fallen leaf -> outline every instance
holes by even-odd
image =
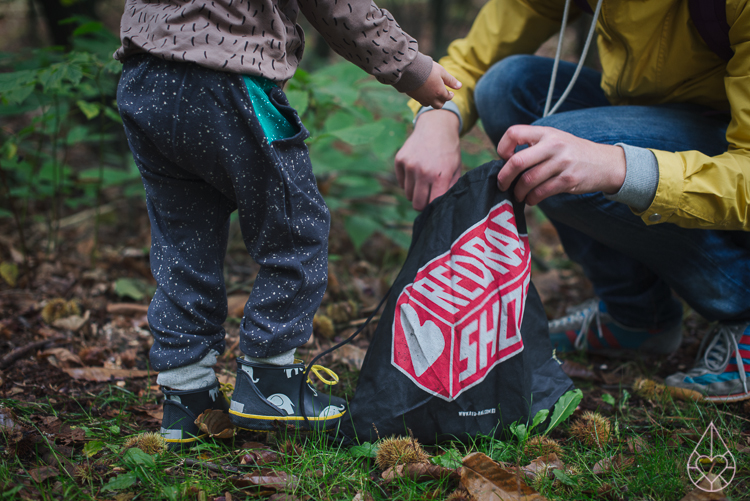
[[[367,351],[352,344],[347,344],[339,348],[336,352],[335,352],[339,359],[347,365],[353,370],[361,370],[362,365]]]
[[[242,318],[244,315],[244,309],[247,302],[249,298],[249,294],[245,293],[240,294],[235,294],[228,296],[228,316],[235,318]]]
[[[504,469],[497,463],[482,453],[476,452],[464,457],[461,478],[461,483],[475,499],[480,500],[498,499],[508,501],[538,501],[546,499],[531,487],[525,483],[521,477]]]
[[[93,347],[86,347],[81,349],[78,353],[78,355],[82,361],[84,366],[100,366],[108,356],[108,351],[107,347],[95,346]]]
[[[554,469],[564,470],[564,465],[554,452],[537,458],[528,465],[523,467],[522,469],[528,479],[533,479],[537,477],[552,477]]]
[[[199,428],[203,432],[214,438],[225,439],[233,437],[235,433],[235,427],[231,422],[228,414],[220,410],[211,409],[207,409],[196,418],[195,423]]]
[[[592,380],[596,377],[594,373],[590,368],[585,365],[578,362],[568,360],[564,360],[561,367],[564,373],[570,377],[579,379],[588,380]]]
[[[120,354],[121,358],[121,363],[125,368],[130,369],[135,366],[136,359],[138,351],[138,348],[131,348],[126,350]]]
[[[54,467],[50,466],[46,466],[34,469],[29,472],[30,475],[35,482],[40,483],[51,478],[57,477],[59,474],[58,470]]]
[[[279,454],[272,450],[260,450],[250,451],[243,455],[241,459],[241,465],[252,464],[260,466],[268,464],[277,463],[279,460]]]
[[[647,452],[650,449],[648,445],[642,437],[632,437],[627,439],[627,443],[629,451],[634,454],[637,453]]]
[[[700,483],[698,487],[683,497],[680,501],[723,501],[728,500],[721,489],[715,492],[707,492],[707,490],[712,489],[711,481],[715,481],[716,476],[712,474],[707,474],[705,478]]]
[[[353,497],[352,501],[374,501],[374,500],[373,496],[369,493],[368,493],[360,491]]]
[[[13,288],[16,286],[19,273],[18,267],[15,263],[7,261],[3,261],[0,265],[0,275],[11,288]]]
[[[230,482],[237,488],[254,487],[259,487],[268,490],[276,491],[283,490],[294,490],[297,488],[299,481],[295,476],[283,472],[265,468],[261,468],[260,470],[247,473],[243,475],[229,478]]]
[[[413,464],[391,466],[382,473],[382,478],[387,482],[402,478],[408,478],[418,482],[434,480],[447,479],[457,480],[461,477],[457,470],[426,463],[411,463]]]
[[[592,471],[595,475],[599,475],[607,473],[611,471],[618,471],[631,467],[635,462],[635,458],[631,457],[625,458],[621,455],[610,457],[606,457],[599,461],[595,464]]]
[[[68,330],[75,332],[79,331],[88,321],[90,317],[90,312],[88,309],[83,316],[73,315],[55,320],[52,324],[55,328],[61,329]]]
[[[42,359],[46,359],[53,365],[59,368],[80,367],[84,365],[81,359],[76,355],[64,348],[57,347],[55,348],[50,348],[38,354],[37,357]]]
[[[106,382],[112,379],[119,380],[141,378],[151,376],[156,376],[158,372],[153,371],[130,369],[112,369],[100,367],[84,367],[80,368],[63,368],[62,370],[74,379],[98,382]]]

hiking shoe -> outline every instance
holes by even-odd
[[[317,392],[311,385],[308,375],[304,375],[305,367],[303,363],[297,361],[293,364],[280,366],[254,363],[239,357],[236,385],[231,401],[229,412],[232,423],[241,428],[258,431],[266,431],[275,429],[274,422],[277,421],[297,427],[322,430],[335,428],[346,411],[346,403],[343,399]],[[338,383],[338,377],[332,370],[316,365],[309,368],[324,384],[332,385]],[[324,372],[334,380],[327,380],[320,372]]]
[[[685,373],[679,372],[665,379],[665,384],[670,387],[679,388],[688,392],[694,392],[694,398],[720,402],[730,402],[750,399],[748,388],[747,375],[750,371],[750,323],[730,325],[722,324],[703,339],[695,366]]]
[[[637,352],[656,355],[672,353],[678,348],[682,340],[682,329],[681,322],[672,327],[664,329],[635,329],[627,327],[614,320],[608,313],[605,303],[595,298],[580,305],[567,309],[567,316],[549,322],[550,341],[557,352],[570,352],[580,350],[613,356],[618,356],[631,352]]]
[[[229,407],[229,402],[227,397],[220,387],[218,379],[213,385],[196,390],[174,390],[164,387],[160,388],[165,397],[163,408],[163,418],[161,430],[161,434],[165,439],[170,450],[178,451],[192,446],[199,439],[204,437],[195,422],[198,416],[208,409],[227,411]]]

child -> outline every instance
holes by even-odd
[[[121,46],[113,57],[123,62],[123,74],[118,89],[118,104],[131,150],[142,175],[152,231],[151,267],[158,286],[147,315],[155,341],[149,356],[165,395],[162,433],[174,448],[198,439],[194,418],[208,408],[227,409],[212,367],[225,348],[223,324],[228,311],[223,271],[230,215],[236,209],[246,248],[261,267],[240,326],[240,347],[245,356],[238,359],[237,383],[229,410],[232,421],[242,428],[270,430],[275,420],[325,429],[335,427],[347,409],[342,399],[318,394],[302,381],[304,366],[294,360],[294,351],[310,338],[313,318],[326,287],[329,214],[316,186],[304,140],[309,135],[279,86],[292,77],[302,56],[305,38],[296,21],[299,9],[337,53],[424,105],[439,108],[454,95],[445,86],[457,89],[461,85],[439,65],[418,51],[416,41],[402,31],[390,14],[365,0],[128,0],[121,23]]]

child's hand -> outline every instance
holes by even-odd
[[[461,88],[462,84],[439,64],[433,61],[432,71],[424,84],[415,90],[406,94],[417,101],[424,106],[431,106],[436,109],[442,108],[445,102],[453,99],[454,93],[446,89],[446,86],[456,90]]]

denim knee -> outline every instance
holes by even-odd
[[[492,66],[478,81],[474,94],[476,106],[485,131],[496,145],[508,127],[517,124],[528,124],[536,118],[537,108],[544,99],[551,67],[550,59],[526,55],[514,55],[506,58]]]

